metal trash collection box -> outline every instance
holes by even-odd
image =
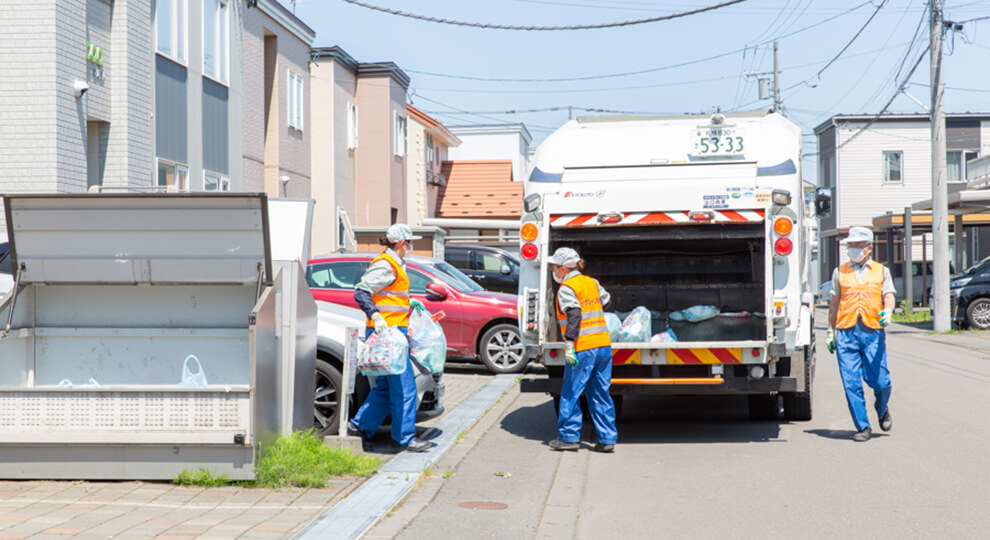
[[[263,194],[137,194],[5,195],[4,201],[16,286],[0,303],[0,478],[120,479],[169,479],[184,469],[202,468],[237,479],[252,479],[261,446],[313,418],[300,418],[292,393],[304,392],[303,401],[311,404],[315,355],[315,305],[308,293],[298,299],[298,264],[276,267],[272,261],[268,200]],[[203,388],[179,388],[184,359],[192,353],[200,360],[209,386]]]

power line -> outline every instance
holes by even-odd
[[[486,29],[530,31],[560,31],[600,29],[622,27],[664,21],[702,13],[745,2],[747,0],[730,0],[714,5],[683,12],[641,19],[591,25],[539,26],[504,25],[498,24],[461,21],[421,15],[370,4],[356,0],[341,0],[347,3],[393,15],[429,22]]]
[[[490,82],[509,82],[532,83],[555,82],[569,82],[632,76],[668,70],[718,59],[745,51],[753,46],[766,45],[776,40],[782,40],[822,25],[853,12],[867,5],[871,5],[871,1],[866,1],[833,16],[791,32],[756,44],[750,47],[746,47],[702,58],[669,65],[634,71],[589,76],[550,78],[508,78],[502,77],[498,78],[448,74],[410,69],[403,69],[408,73],[454,79]]]
[[[850,47],[869,25],[874,19],[883,7],[887,4],[888,0],[883,0],[879,6],[878,5],[873,13],[859,30],[841,50],[825,66],[820,69],[816,75],[820,81],[821,74],[825,71]]]

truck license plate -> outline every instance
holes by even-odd
[[[733,127],[713,127],[711,128],[695,128],[692,144],[692,155],[705,157],[710,156],[730,156],[743,154],[746,150],[745,129]]]

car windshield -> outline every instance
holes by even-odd
[[[442,261],[438,261],[429,263],[430,269],[436,272],[438,276],[457,290],[461,292],[477,292],[485,290],[481,286],[454,266]]]
[[[978,263],[974,265],[967,270],[964,275],[974,275],[980,273],[984,269],[990,266],[990,257],[987,257]]]

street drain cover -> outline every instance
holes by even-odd
[[[469,501],[467,502],[458,503],[460,507],[468,509],[489,510],[501,510],[509,508],[507,504],[488,501]]]

